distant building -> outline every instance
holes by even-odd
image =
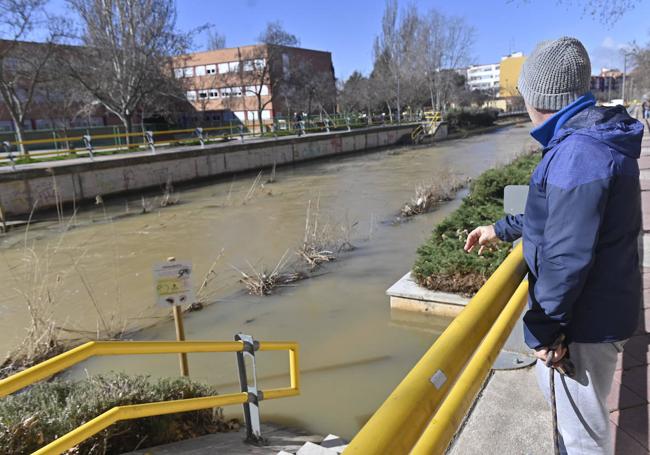
[[[314,96],[312,92],[319,91],[321,95],[318,101],[314,100],[313,108],[320,103],[325,110],[332,112],[336,105],[335,76],[330,52],[318,51],[292,47],[273,46],[261,44],[193,53],[177,59],[173,63],[175,77],[183,80],[186,90],[186,98],[200,115],[212,122],[226,123],[232,121],[250,124],[259,124],[259,97],[264,105],[261,114],[262,123],[270,123],[275,116],[282,112],[290,115],[292,110],[305,110],[308,103],[303,98]],[[302,88],[317,80],[317,85],[306,94],[301,94],[300,107],[295,99],[297,89],[287,82],[299,72],[303,77]],[[322,93],[328,93],[323,99]]]
[[[598,99],[602,101],[608,101],[612,99],[621,98],[623,73],[617,69],[602,68],[600,74],[591,77],[591,84],[590,88],[592,92],[596,97]]]
[[[500,64],[499,85],[499,97],[507,98],[508,97],[520,96],[517,87],[518,81],[522,66],[526,58],[521,51],[502,57]]]
[[[499,84],[500,64],[485,64],[483,65],[473,65],[466,69],[467,85],[470,90],[492,90],[499,91]]]

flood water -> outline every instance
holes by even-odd
[[[53,220],[32,225],[28,233],[16,231],[0,238],[0,279],[4,286],[0,298],[0,348],[8,351],[19,344],[29,325],[28,303],[46,302],[59,325],[75,331],[95,331],[126,324],[129,328],[156,324],[131,336],[143,340],[172,340],[176,336],[166,311],[156,307],[151,266],[171,256],[193,262],[193,279],[197,288],[215,259],[215,277],[209,286],[211,305],[185,316],[186,338],[193,340],[229,340],[240,330],[260,340],[292,340],[299,341],[303,388],[299,397],[262,402],[262,419],[295,425],[317,433],[334,433],[350,439],[448,324],[446,319],[391,312],[384,291],[411,268],[417,247],[429,236],[433,226],[460,204],[458,199],[431,213],[400,224],[391,223],[401,206],[413,196],[415,184],[429,180],[442,168],[464,177],[475,177],[487,168],[507,161],[530,145],[527,125],[420,148],[400,148],[278,168],[276,182],[257,189],[247,198],[256,173],[176,191],[180,203],[140,215],[142,203],[139,195],[81,208],[73,220],[66,211],[63,224]],[[272,268],[287,250],[289,255],[302,243],[308,201],[320,204],[320,221],[355,226],[351,236],[355,250],[323,268],[317,275],[264,298],[243,293],[237,270],[265,264]],[[86,362],[68,374],[74,375],[112,371],[167,376],[178,374],[178,361],[175,355],[162,356],[97,358]],[[234,354],[190,354],[190,377],[217,385],[223,394],[238,389]],[[258,373],[261,389],[289,384],[287,354],[262,352],[258,354]],[[147,204],[156,207],[156,194],[149,194]],[[228,412],[238,416],[241,409],[231,408]]]

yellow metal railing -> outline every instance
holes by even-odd
[[[411,140],[416,141],[422,135],[431,134],[435,134],[436,124],[442,121],[442,116],[441,112],[433,111],[424,111],[424,117],[426,121],[421,123],[412,131],[411,136]]]
[[[101,342],[89,342],[0,381],[0,397],[3,397],[94,356],[188,353],[242,352],[246,349],[243,341],[222,342],[204,341],[155,341]],[[34,453],[40,455],[48,455],[59,454],[75,446],[118,421],[182,412],[192,411],[222,406],[248,403],[249,393],[241,392],[215,396],[114,407],[70,432],[60,437]],[[289,351],[289,363],[290,387],[262,390],[263,400],[294,396],[299,394],[300,386],[298,359],[298,345],[294,342],[259,342],[259,351]]]
[[[70,144],[83,144],[84,135],[78,135],[16,141],[7,141],[9,145],[17,148],[21,145],[26,146],[34,145],[53,144],[54,148],[47,150],[42,149],[29,151],[30,158],[66,156],[72,153],[79,154],[88,154],[88,148],[84,145],[75,146]],[[103,141],[112,139],[116,143],[107,145],[92,145],[92,153],[103,152],[113,152],[136,151],[146,149],[149,145],[146,140],[144,131],[139,132],[91,135],[92,141]],[[256,127],[255,125],[245,124],[201,128],[204,135],[203,140],[207,143],[234,137],[260,137],[258,132],[251,131],[251,126]],[[196,128],[188,129],[164,130],[152,131],[156,146],[163,146],[173,144],[178,144],[182,145],[199,141],[199,137],[195,135]],[[346,124],[331,124],[330,129],[340,131],[344,127],[356,128],[369,125],[364,122],[350,122]],[[301,131],[308,132],[322,132],[326,127],[321,126],[307,126]],[[128,138],[140,138],[142,141],[133,141],[129,144],[121,141]],[[174,137],[168,138],[164,136],[182,134],[192,136],[181,138]],[[18,152],[12,152],[13,159],[18,159],[22,157]],[[10,158],[8,153],[0,153],[0,158]],[[300,128],[295,128],[291,130],[294,135]],[[279,135],[286,134],[285,130],[280,130]],[[155,139],[162,136],[166,138],[158,140]],[[63,148],[59,148],[59,144],[65,144]]]
[[[521,243],[510,254],[467,305],[440,336],[354,438],[346,449],[345,454],[377,455],[382,454],[442,454],[449,443],[487,374],[495,358],[509,334],[524,306],[527,283],[522,284],[526,270]]]

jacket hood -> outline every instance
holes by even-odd
[[[571,118],[563,125],[549,144],[550,148],[573,134],[586,135],[606,144],[621,153],[632,158],[638,159],[640,155],[641,145],[644,129],[643,123],[631,117],[623,106],[605,107],[597,107],[593,106],[582,111]]]

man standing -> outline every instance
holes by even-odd
[[[525,340],[539,358],[536,366],[539,385],[548,399],[548,370],[544,362],[550,347],[562,333],[566,338],[566,344],[555,351],[554,364],[568,354],[576,367],[576,376],[570,379],[555,372],[555,389],[561,452],[571,454],[609,454],[613,453],[606,400],[611,388],[618,353],[636,328],[641,305],[641,280],[637,241],[641,226],[641,216],[638,160],[643,132],[642,124],[629,116],[623,107],[596,107],[593,95],[589,92],[591,69],[588,55],[581,42],[574,38],[564,37],[557,40],[541,42],[523,65],[518,85],[534,127],[530,134],[544,146],[542,160],[532,175],[524,214],[504,217],[492,226],[480,226],[470,233],[464,248],[470,252],[477,244],[483,247],[497,239],[512,241],[523,236],[524,257],[529,268],[529,307],[524,317]]]

